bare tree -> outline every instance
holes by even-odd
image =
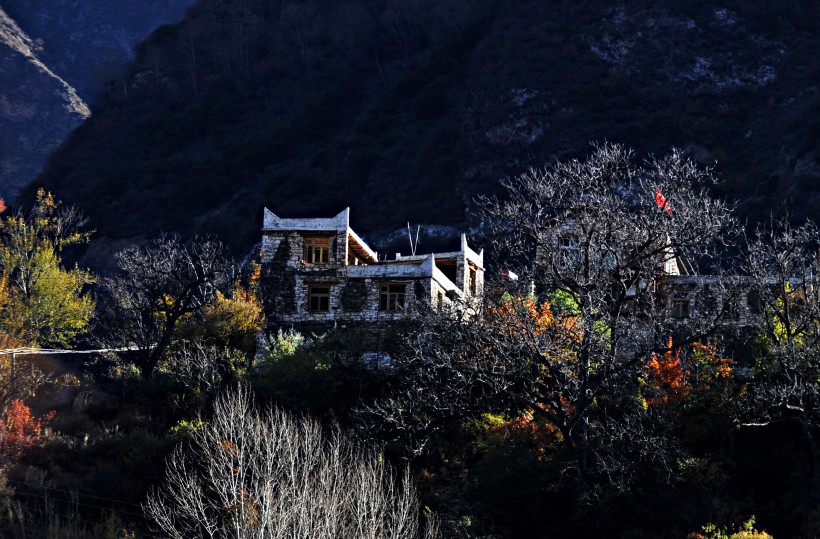
[[[758,228],[756,235],[749,245],[745,269],[751,282],[750,304],[756,316],[763,346],[763,355],[758,362],[757,377],[745,401],[745,416],[740,420],[743,425],[761,427],[777,422],[793,422],[799,425],[812,452],[815,481],[820,477],[816,429],[820,426],[820,381],[817,374],[820,370],[820,262],[817,251],[820,240],[820,231],[814,223],[809,222],[795,228],[785,219],[781,222],[772,222],[768,228]]]
[[[163,532],[172,538],[259,538],[270,539],[300,537],[405,539],[437,536],[435,526],[428,526],[423,535],[420,529],[418,504],[415,491],[407,471],[398,480],[381,457],[355,446],[336,431],[326,438],[318,422],[305,418],[297,419],[276,408],[262,413],[256,412],[249,392],[241,389],[218,398],[211,420],[185,444],[177,447],[169,459],[165,484],[149,497],[144,510]]]
[[[473,0],[387,0],[380,22],[388,38],[396,47],[404,62],[408,63],[413,55],[424,47],[441,42],[447,36],[463,27],[474,6]]]
[[[197,311],[221,288],[227,284],[231,264],[224,258],[222,243],[200,238],[183,244],[178,236],[162,236],[144,247],[134,246],[119,252],[115,256],[119,272],[103,281],[103,290],[107,297],[107,304],[105,325],[109,331],[108,339],[113,343],[136,348],[135,362],[144,377],[149,378],[171,342],[178,323],[182,317]]]
[[[179,47],[183,54],[189,75],[195,95],[199,93],[198,75],[200,67],[200,61],[198,57],[197,43],[200,36],[197,21],[193,20],[188,22],[181,30],[178,39]]]
[[[366,7],[356,2],[346,2],[335,7],[332,18],[335,22],[330,28],[332,42],[346,57],[350,58],[362,44],[372,36],[375,26],[375,21]]]
[[[146,49],[144,60],[146,69],[150,70],[154,84],[158,87],[162,85],[166,76],[165,71],[167,63],[163,48],[152,45]]]
[[[300,58],[305,65],[310,67],[315,47],[322,32],[322,27],[319,13],[313,4],[307,0],[288,4],[283,7],[281,14],[281,20],[287,29],[292,41],[297,47]]]
[[[490,227],[498,261],[521,276],[522,282],[533,281],[540,300],[523,295],[487,298],[484,308],[455,319],[430,313],[423,328],[411,342],[407,356],[396,361],[398,386],[393,399],[367,411],[379,418],[373,423],[396,436],[422,444],[425,434],[448,419],[473,412],[529,409],[556,427],[571,458],[567,463],[567,477],[573,478],[579,496],[588,495],[593,484],[609,484],[625,489],[639,466],[655,462],[662,473],[672,474],[669,457],[675,454],[674,444],[662,436],[657,413],[639,405],[640,380],[646,361],[669,350],[670,335],[677,346],[711,335],[724,315],[728,290],[715,275],[687,290],[698,316],[674,319],[663,287],[672,287],[672,267],[685,252],[693,261],[713,254],[733,234],[736,224],[726,204],[712,199],[703,188],[714,180],[710,171],[701,169],[677,153],[638,164],[632,153],[617,145],[602,145],[583,161],[570,160],[505,181],[506,198],[482,200],[484,223]]]
[[[168,357],[169,371],[174,378],[196,396],[214,396],[229,376],[232,359],[229,350],[212,346],[207,346],[200,342],[183,341],[174,346]]]
[[[265,30],[264,18],[259,13],[264,10],[260,3],[253,0],[234,0],[230,1],[215,1],[202,4],[202,14],[188,25],[193,24],[194,37],[207,36],[203,43],[210,45],[210,61],[201,53],[196,60],[197,64],[203,68],[210,62],[215,74],[218,73],[225,77],[229,78],[236,74],[245,72],[251,67],[260,47]],[[193,52],[185,41],[190,37],[183,34],[182,48],[189,61],[195,60],[190,54],[200,52],[199,46]],[[197,44],[191,41],[192,46]]]

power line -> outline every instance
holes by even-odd
[[[25,347],[6,349],[0,349],[0,355],[20,354],[21,355],[46,355],[69,354],[79,354],[100,353],[115,352],[136,351],[141,349],[136,346],[125,346],[127,347],[107,348],[100,349],[80,350],[56,349],[47,349],[41,348]]]
[[[72,494],[76,494],[82,496],[114,502],[137,507],[143,507],[139,504],[111,498],[81,493],[78,491],[61,489],[53,487],[49,487],[28,482],[10,479],[7,479],[7,481],[36,488],[39,488]]]
[[[87,506],[123,514],[133,515],[134,513],[125,512],[110,508],[79,503],[72,500],[66,500],[51,498],[41,495],[33,493],[21,493],[21,494],[42,499],[46,501],[50,500],[79,505]],[[52,510],[48,510],[53,514],[62,517],[67,520],[73,520],[96,526],[99,525],[111,526],[110,524],[103,522],[97,522],[83,519],[76,515],[72,516],[59,513]],[[143,530],[137,529],[135,531],[144,536],[153,537],[162,537],[151,532]],[[139,515],[143,518],[145,516]]]
[[[27,496],[40,498],[46,500],[50,499],[59,502],[67,503],[75,505],[109,511],[113,511],[120,514],[139,517],[140,518],[144,518],[143,513],[136,513],[131,511],[127,511],[99,505],[85,503],[74,500],[61,499],[31,492],[15,492],[15,495]]]
[[[113,530],[117,530],[112,524],[105,522],[97,522],[83,519],[76,515],[68,515],[49,510],[50,513],[67,521],[73,521],[91,525],[95,527],[101,525]],[[133,531],[137,533],[141,536],[158,538],[158,539],[163,537],[152,532],[138,529],[134,529]]]

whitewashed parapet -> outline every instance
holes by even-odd
[[[467,260],[473,262],[479,269],[483,271],[484,267],[483,262],[483,258],[484,253],[483,248],[478,254],[472,249],[469,246],[467,242],[466,234],[461,234],[461,248],[464,255]]]
[[[349,228],[349,215],[350,209],[348,206],[333,218],[283,218],[279,217],[267,208],[264,209],[263,226],[263,232],[282,231],[324,231],[347,232]]]
[[[435,270],[434,259],[432,255],[427,255],[418,263],[407,264],[405,263],[392,263],[388,262],[373,265],[359,266],[347,266],[347,277],[372,278],[407,278],[432,277]]]

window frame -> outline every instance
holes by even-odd
[[[311,313],[325,313],[330,312],[331,285],[319,284],[310,284],[308,287],[308,311]],[[322,292],[319,290],[326,290],[326,292]],[[315,308],[314,307],[314,300],[316,301]],[[323,303],[325,303],[324,308],[323,307]]]
[[[685,320],[691,318],[692,312],[691,297],[689,293],[683,292],[673,292],[671,300],[671,317],[678,320]]]
[[[473,266],[468,264],[468,291],[471,296],[477,296],[477,288],[478,270]]]
[[[558,266],[560,269],[571,270],[575,270],[580,266],[581,260],[581,252],[580,247],[574,239],[563,237],[558,239],[558,249],[559,253]]]
[[[380,283],[379,300],[379,311],[386,312],[400,312],[405,310],[406,306],[407,283]]]
[[[318,265],[327,265],[331,263],[331,251],[332,237],[316,236],[304,237],[304,246],[302,259],[304,263]]]

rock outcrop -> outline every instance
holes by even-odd
[[[52,150],[59,145],[68,133],[90,114],[89,108],[70,85],[41,61],[37,54],[37,46],[4,11],[0,10],[0,197],[8,198],[37,175]]]
[[[116,78],[133,55],[133,48],[160,25],[180,20],[194,0],[141,0],[122,2],[91,0],[80,2],[65,0],[1,0],[0,5],[0,198],[14,198],[20,188],[31,181],[38,175],[51,152],[63,142],[68,134],[90,115],[88,102]]]

